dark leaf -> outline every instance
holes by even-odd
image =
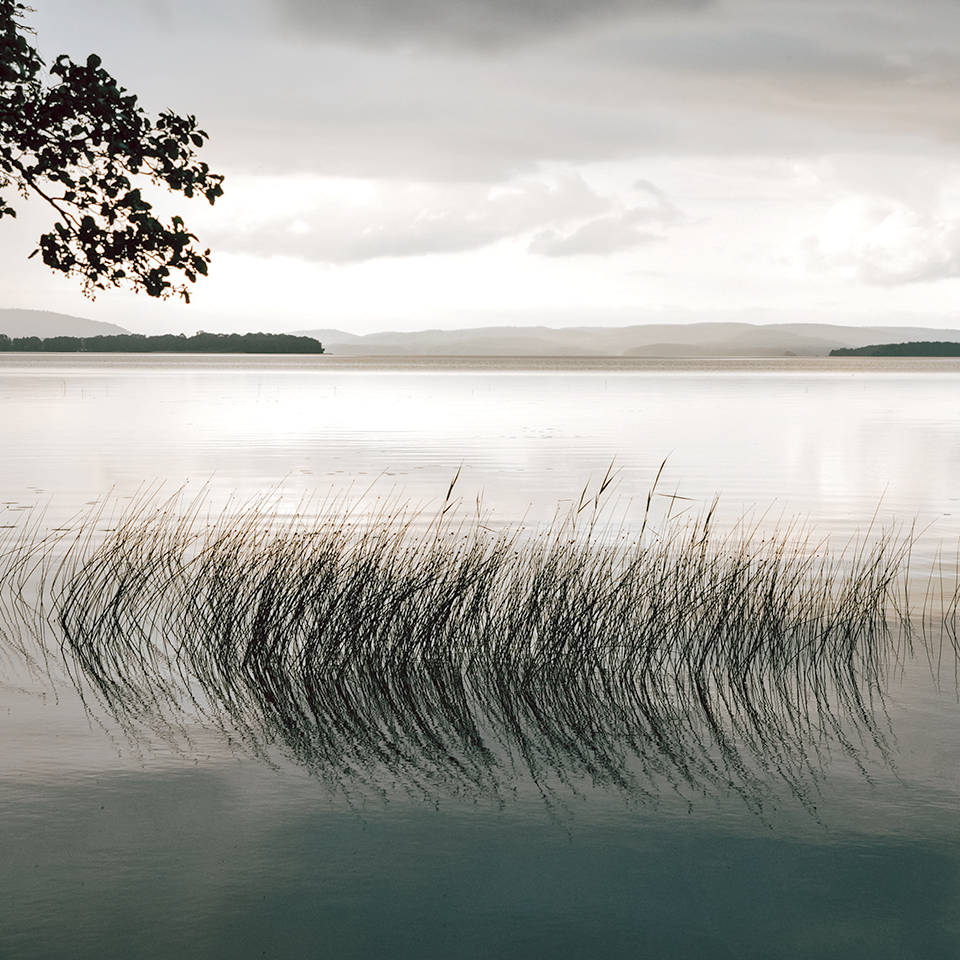
[[[152,296],[180,296],[188,300],[186,285],[206,273],[206,264],[181,216],[164,223],[151,214],[152,205],[130,181],[133,176],[145,174],[156,185],[189,197],[200,193],[211,203],[222,194],[222,178],[195,156],[207,138],[193,115],[181,116],[167,110],[152,118],[102,66],[101,58],[93,53],[81,64],[64,55],[58,56],[46,72],[28,29],[17,21],[27,8],[13,0],[0,0],[0,188],[9,183],[25,196],[32,193],[57,209],[57,219],[30,256],[40,253],[44,263],[53,270],[80,279],[87,294],[121,284]],[[17,214],[0,198],[0,218]]]

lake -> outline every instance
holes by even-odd
[[[546,676],[534,699],[517,707],[503,678],[450,691],[409,672],[398,694],[396,676],[337,674],[321,692],[329,712],[299,713],[302,691],[276,676],[211,696],[211,678],[140,645],[136,656],[161,678],[147,693],[120,675],[130,661],[81,661],[53,638],[41,656],[26,631],[0,649],[4,745],[0,792],[0,956],[408,957],[955,958],[960,940],[960,723],[953,638],[940,631],[906,640],[844,633],[857,650],[834,675],[829,658],[812,656],[786,685],[781,662],[756,665],[749,690],[726,691],[722,665],[711,660],[708,692],[679,659],[659,662],[644,689]],[[612,471],[598,511],[606,527],[655,539],[670,524],[710,511],[720,532],[750,527],[764,542],[778,529],[826,554],[883,529],[914,533],[910,567],[921,592],[955,582],[960,526],[960,362],[936,360],[582,361],[123,356],[0,355],[0,526],[10,545],[27,527],[108,537],[129,504],[169,496],[201,500],[200,519],[255,504],[300,525],[351,509],[360,528],[404,502],[427,520],[446,507],[495,531],[523,525],[536,532],[591,500]],[[697,696],[722,705],[733,732],[710,729],[715,714]],[[459,727],[467,700],[476,727]],[[638,703],[647,727],[632,727]]]

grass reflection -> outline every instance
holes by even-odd
[[[786,786],[811,811],[828,758],[839,750],[862,769],[891,759],[891,738],[883,707],[884,681],[911,644],[911,628],[936,621],[942,637],[955,641],[956,591],[927,596],[912,614],[909,581],[910,536],[876,533],[833,553],[793,527],[765,536],[743,524],[728,532],[715,531],[711,514],[631,531],[602,523],[600,500],[607,482],[547,529],[495,528],[454,508],[452,498],[431,518],[399,506],[362,519],[348,514],[279,518],[266,502],[206,519],[201,501],[142,499],[103,535],[97,515],[66,532],[43,535],[38,521],[9,542],[0,561],[0,612],[8,642],[25,655],[63,658],[83,694],[130,729],[174,727],[188,714],[218,725],[266,757],[279,750],[338,789],[399,787],[417,794],[506,795],[521,777],[534,779],[546,795],[586,782],[616,788],[639,800],[654,800],[666,790],[687,796],[734,791],[759,811]]]

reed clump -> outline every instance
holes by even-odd
[[[435,517],[387,507],[374,517],[336,516],[278,518],[265,504],[207,519],[198,503],[142,501],[97,540],[87,525],[60,539],[23,536],[0,559],[0,610],[8,636],[28,636],[63,656],[79,686],[130,727],[191,712],[242,735],[259,752],[281,751],[334,784],[396,782],[420,793],[503,791],[522,773],[542,785],[583,780],[620,787],[637,797],[732,789],[759,808],[784,784],[812,809],[826,751],[840,750],[858,764],[890,754],[882,707],[884,677],[900,656],[910,619],[906,583],[910,538],[876,533],[835,554],[794,527],[766,536],[742,524],[724,534],[715,530],[712,512],[651,531],[646,521],[634,532],[599,522],[598,498],[544,529],[495,529],[454,509],[449,499]],[[943,625],[955,620],[956,593],[939,613]]]

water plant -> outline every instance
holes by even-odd
[[[174,728],[186,715],[219,726],[264,756],[285,754],[337,788],[397,784],[428,797],[444,791],[500,794],[523,775],[549,793],[562,784],[599,783],[641,798],[733,790],[759,810],[785,787],[812,810],[826,752],[840,750],[859,766],[891,756],[883,706],[884,679],[911,642],[910,534],[873,532],[835,552],[794,524],[771,534],[745,522],[718,532],[711,511],[650,527],[651,498],[638,528],[603,522],[601,504],[609,474],[599,489],[545,528],[494,528],[481,515],[456,510],[452,487],[435,515],[394,504],[369,515],[328,509],[278,514],[267,501],[209,516],[201,499],[143,497],[103,531],[103,511],[63,531],[44,535],[36,522],[7,544],[0,558],[0,620],[9,645],[60,656],[88,701],[134,731],[141,726]],[[944,593],[934,619],[928,589],[919,614],[955,639],[956,591]]]

